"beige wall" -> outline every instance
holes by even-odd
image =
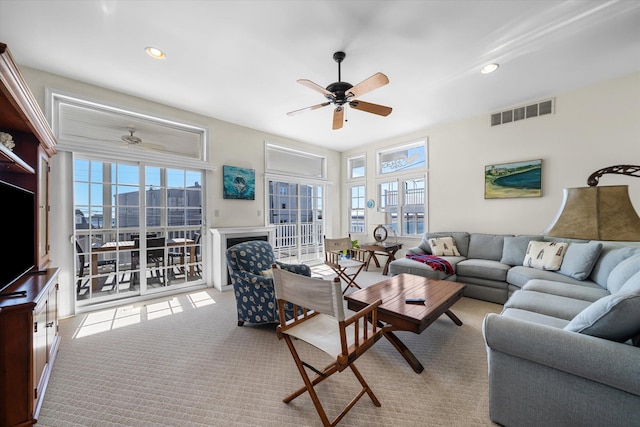
[[[209,132],[210,163],[217,169],[207,173],[206,186],[206,201],[207,205],[206,228],[256,226],[265,226],[265,176],[264,143],[268,141],[284,146],[326,156],[328,165],[327,198],[328,208],[339,210],[341,173],[340,164],[340,153],[311,145],[185,111],[150,101],[21,66],[21,71],[40,106],[45,111],[46,88],[109,105],[207,128]],[[61,292],[60,311],[61,316],[74,315],[74,287],[73,283],[74,251],[70,239],[73,235],[72,160],[69,153],[59,153],[52,161],[51,212],[51,225],[52,265],[61,268],[60,279]],[[222,188],[222,165],[228,165],[256,169],[256,197],[255,201],[237,200],[224,200]],[[334,220],[332,215],[327,215],[327,234],[340,235],[340,220]]]
[[[513,234],[539,233],[545,230],[555,216],[560,206],[563,188],[586,186],[587,177],[598,169],[619,164],[640,164],[640,73],[562,94],[556,94],[556,114],[493,127],[489,126],[489,112],[477,117],[431,128],[377,144],[343,153],[343,160],[350,155],[366,153],[368,162],[367,187],[367,198],[375,198],[375,151],[379,148],[428,137],[429,219],[428,229],[432,231],[462,231]],[[484,165],[526,160],[543,159],[542,197],[515,199],[484,199]],[[600,185],[629,185],[633,205],[640,213],[640,179],[606,174],[600,181]],[[380,215],[368,210],[374,215],[368,226],[370,236]],[[536,100],[522,100],[524,104]],[[348,225],[344,217],[343,228]]]
[[[464,230],[476,232],[524,234],[542,232],[554,217],[560,205],[563,187],[585,186],[587,177],[596,170],[613,164],[640,164],[640,73],[556,96],[556,114],[495,127],[489,127],[489,112],[477,117],[431,128],[343,153],[339,153],[167,106],[28,68],[22,68],[25,79],[43,109],[46,87],[116,106],[209,128],[211,163],[218,168],[207,176],[207,228],[264,225],[265,194],[264,189],[264,140],[328,156],[329,165],[328,234],[339,235],[347,232],[348,201],[343,182],[346,156],[365,152],[368,160],[367,197],[375,199],[375,150],[425,137],[429,139],[429,202],[428,229],[433,231]],[[54,157],[52,181],[52,242],[53,264],[62,268],[61,316],[73,314],[73,250],[69,240],[73,232],[73,207],[68,193],[72,191],[69,156],[62,155]],[[485,165],[530,159],[543,159],[543,196],[539,198],[484,200],[483,174]],[[255,169],[257,186],[256,201],[223,200],[222,195],[222,167],[226,164]],[[601,181],[602,185],[629,184],[633,204],[640,210],[640,179],[607,175]],[[368,209],[368,237],[376,224],[382,222],[381,215]]]

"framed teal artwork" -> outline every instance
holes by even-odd
[[[223,167],[223,199],[255,200],[255,170],[225,165]]]

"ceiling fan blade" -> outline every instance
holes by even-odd
[[[287,115],[293,115],[301,113],[307,111],[315,110],[316,109],[321,108],[330,104],[330,102],[326,102],[324,103],[323,103],[293,111],[287,113]]]
[[[326,97],[331,99],[335,98],[334,93],[330,92],[323,87],[309,80],[305,79],[298,79],[297,82],[313,90],[317,91],[321,93]]]
[[[392,108],[390,107],[380,105],[366,102],[357,100],[349,102],[349,104],[352,108],[363,111],[383,116],[388,116],[392,112]]]
[[[344,107],[340,106],[339,106],[334,110],[333,121],[333,130],[341,129],[343,126],[344,111]]]
[[[382,73],[379,72],[359,83],[348,90],[347,95],[354,98],[362,95],[389,83],[388,77]]]

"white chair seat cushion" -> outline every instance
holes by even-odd
[[[357,260],[349,259],[343,259],[338,262],[339,266],[343,268],[355,268],[359,267],[365,263],[362,262]]]
[[[334,317],[323,314],[319,314],[285,331],[285,333],[308,343],[323,351],[336,359],[342,352],[338,322]],[[354,337],[354,328],[351,326],[346,328],[347,340],[347,345],[350,346],[355,342]],[[368,329],[372,334],[370,325],[368,325]],[[362,333],[362,327],[359,332]]]

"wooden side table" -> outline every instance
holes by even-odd
[[[367,251],[367,256],[365,260],[365,271],[368,270],[368,267],[372,259],[377,267],[380,267],[380,263],[376,255],[384,255],[388,257],[383,269],[383,276],[388,274],[389,265],[395,258],[395,253],[402,248],[402,244],[394,243],[382,243],[370,243],[361,245],[360,250]]]

